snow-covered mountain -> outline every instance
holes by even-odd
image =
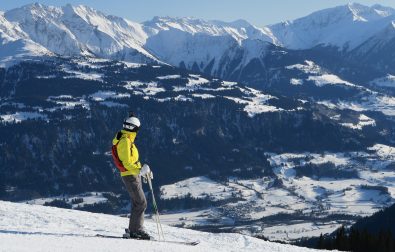
[[[62,7],[54,7],[37,4],[30,4],[1,14],[2,37],[9,37],[13,41],[22,38],[29,44],[33,44],[38,48],[26,47],[31,54],[39,55],[44,53],[44,48],[50,52],[62,55],[93,55],[99,57],[138,62],[153,62],[159,59],[167,63],[178,66],[182,65],[190,69],[198,70],[221,76],[230,75],[228,68],[234,71],[238,68],[242,68],[255,59],[260,59],[268,43],[292,49],[308,49],[318,45],[330,45],[344,48],[353,49],[374,36],[378,39],[386,39],[386,33],[382,34],[392,23],[395,13],[394,9],[376,5],[369,7],[358,4],[350,4],[320,11],[299,19],[259,28],[243,20],[238,20],[233,22],[211,21],[189,18],[156,17],[149,21],[139,24],[126,19],[104,14],[91,8],[82,5],[76,6],[67,5]],[[3,46],[10,46],[3,41]]]
[[[144,28],[149,36],[155,35],[162,31],[167,31],[173,29],[175,29],[192,34],[201,33],[212,36],[224,36],[229,35],[239,42],[246,39],[257,39],[271,42],[275,39],[268,32],[251,24],[244,20],[237,20],[233,22],[226,22],[214,20],[212,21],[208,21],[200,19],[184,17],[186,18],[159,17],[155,17],[151,20],[143,23]]]
[[[292,49],[308,49],[320,45],[329,45],[347,49],[352,49],[361,44],[388,26],[395,18],[395,10],[391,8],[375,5],[369,7],[355,3],[319,11],[302,18],[273,25],[267,27],[276,38],[280,45]]]
[[[36,3],[5,12],[3,16],[8,21],[13,23],[13,26],[8,26],[16,30],[22,30],[27,39],[44,47],[49,51],[64,56],[89,55],[105,58],[112,58],[136,62],[151,62],[155,61],[155,57],[148,53],[142,46],[146,39],[146,34],[142,29],[141,25],[119,17],[107,15],[86,6],[73,6],[69,5],[59,8]]]
[[[51,55],[50,51],[43,46],[30,40],[28,35],[16,24],[9,21],[5,18],[4,13],[0,12],[0,64],[7,64],[8,61],[14,58],[23,59],[29,57],[34,56]]]
[[[267,42],[275,43],[275,39],[267,30],[256,27],[243,20],[228,23],[219,21],[205,21],[200,19],[186,18],[172,18],[168,17],[164,18],[155,17],[153,20],[143,23],[149,37],[145,46],[147,48],[160,59],[170,64],[208,73],[217,76],[224,76],[224,74],[230,74],[229,70],[233,71],[248,64],[252,59],[260,57],[266,50]]]
[[[287,252],[318,251],[305,248],[269,242],[243,235],[222,233],[214,234],[172,227],[164,225],[163,229],[166,239],[180,241],[200,241],[197,246],[190,246],[177,244],[148,241],[113,239],[95,237],[97,233],[108,235],[122,236],[123,229],[128,223],[128,218],[64,209],[0,201],[0,238],[1,250],[6,251],[88,251],[137,251],[252,251],[273,252],[271,251]],[[156,239],[156,227],[154,221],[148,221],[145,225],[148,232]]]
[[[299,19],[259,28],[243,20],[238,20],[233,22],[209,21],[193,18],[156,17],[144,23],[136,23],[123,18],[112,16],[82,5],[74,6],[52,7],[39,4],[30,4],[0,14],[1,53],[0,58],[4,65],[16,58],[55,54],[63,56],[78,56],[82,55],[140,63],[161,62],[233,81],[240,81],[262,88],[270,82],[269,74],[277,64],[273,61],[282,61],[288,49],[309,49],[319,46],[331,46],[346,50],[350,54],[343,58],[351,60],[346,65],[364,62],[359,59],[376,59],[383,56],[380,67],[391,69],[393,62],[386,52],[392,48],[395,9],[376,5],[369,7],[358,4],[350,4],[320,11]],[[381,76],[390,74],[384,71]],[[310,59],[306,56],[302,61]]]

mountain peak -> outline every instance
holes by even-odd
[[[21,8],[28,9],[41,9],[45,7],[45,6],[37,2],[35,2],[33,3],[27,4],[22,6]]]
[[[354,21],[365,21],[363,22],[371,21],[387,17],[392,15],[395,14],[395,10],[389,7],[385,7],[378,4],[376,4],[370,7],[357,3],[348,3],[347,7],[353,15],[354,19]]]
[[[38,3],[31,3],[33,4],[28,4],[23,6],[19,8],[15,8],[5,12],[5,14],[6,18],[12,21],[16,21],[32,19],[36,20],[39,19],[45,19],[60,15],[61,13],[61,9],[57,7],[52,6],[48,6]]]
[[[231,21],[229,22],[217,20],[212,20],[211,22],[216,24],[224,26],[228,26],[238,28],[246,28],[252,26],[249,22],[243,19],[236,19],[238,20]]]
[[[242,19],[238,19],[232,22],[229,22],[235,25],[241,26],[245,27],[250,26],[252,25],[246,20]]]
[[[103,13],[97,10],[85,5],[74,5],[68,4],[62,7],[62,9],[63,13],[68,16],[73,15],[77,15],[79,16],[88,22],[90,22],[88,19],[87,21],[85,17],[91,16],[98,16],[105,17],[107,16]]]
[[[305,17],[300,18],[290,22],[276,24],[268,27],[268,28],[280,42],[281,45],[292,49],[305,49],[320,45],[329,45],[336,46],[340,48],[345,48],[352,49],[359,45],[379,31],[385,28],[390,22],[391,17],[395,14],[395,10],[391,8],[375,5],[371,7],[356,3],[349,3],[349,4],[321,10],[313,13]]]
[[[89,13],[99,13],[105,15],[105,14],[97,10],[86,5],[81,5],[83,4],[77,5],[72,5],[69,3],[62,7],[62,9],[71,9],[75,11],[83,11]]]
[[[54,6],[44,5],[40,3],[36,2],[35,3],[27,4],[22,6],[18,8],[15,8],[9,11],[18,10],[23,10],[32,12],[37,11],[51,11],[57,9],[59,10],[59,8]]]
[[[367,8],[367,6],[354,2],[351,2],[347,4],[347,6],[350,10],[363,8]]]

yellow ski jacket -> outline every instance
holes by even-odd
[[[135,176],[139,174],[141,169],[141,164],[139,161],[139,155],[138,150],[134,142],[136,136],[136,132],[130,132],[125,130],[121,130],[122,135],[120,139],[117,139],[117,134],[113,140],[113,145],[117,144],[117,153],[120,160],[127,171],[121,172],[121,176],[133,175]]]

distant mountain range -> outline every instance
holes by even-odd
[[[367,83],[379,77],[383,78],[390,74],[395,74],[394,48],[395,34],[395,9],[376,5],[369,7],[358,4],[350,4],[316,12],[303,18],[259,28],[243,20],[233,22],[211,21],[189,18],[156,17],[149,21],[142,23],[133,22],[126,19],[105,14],[86,6],[76,6],[52,7],[36,3],[0,13],[0,64],[7,66],[19,59],[42,55],[87,56],[141,63],[164,63],[226,79],[245,83],[261,89],[277,84],[278,80],[269,77],[277,68],[283,66],[282,62],[311,60],[319,62],[330,71],[349,80]],[[363,73],[363,78],[355,74],[355,69],[369,69]]]

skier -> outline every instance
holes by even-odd
[[[131,113],[129,117],[123,123],[123,129],[117,133],[113,141],[112,153],[116,166],[120,171],[122,180],[131,199],[132,205],[131,213],[129,223],[129,229],[125,229],[124,238],[129,238],[149,240],[150,236],[143,230],[144,212],[147,206],[147,202],[142,188],[141,177],[146,178],[149,176],[152,180],[153,176],[149,166],[145,164],[142,166],[139,160],[139,154],[136,146],[134,142],[138,131],[140,127],[140,120]]]

